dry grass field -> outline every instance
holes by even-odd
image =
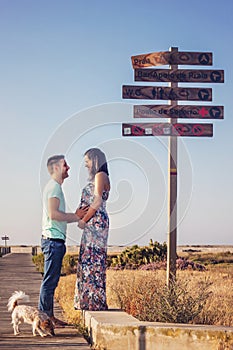
[[[109,308],[119,308],[123,309],[139,319],[150,321],[165,321],[172,322],[165,318],[168,312],[175,322],[186,323],[233,326],[233,263],[225,263],[208,266],[208,271],[177,271],[177,278],[176,299],[174,302],[175,311],[168,306],[166,298],[164,298],[166,281],[166,272],[162,270],[154,271],[137,271],[127,270],[119,271],[107,270],[107,297]],[[61,277],[56,293],[56,297],[63,308],[67,321],[77,325],[80,321],[80,312],[73,309],[73,302],[74,288],[76,276],[73,274],[67,276]],[[190,318],[185,317],[189,314]]]

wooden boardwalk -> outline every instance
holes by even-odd
[[[11,321],[11,315],[7,310],[7,306],[8,299],[15,290],[21,290],[30,296],[30,305],[37,307],[38,303],[39,292],[41,281],[41,275],[36,270],[32,262],[32,256],[29,254],[24,254],[9,254],[0,259],[0,348],[9,350],[12,349],[36,350],[40,348],[45,350],[62,349],[66,350],[70,349],[85,350],[90,350],[90,347],[84,338],[79,334],[75,328],[71,326],[55,329],[56,336],[54,337],[48,336],[43,338],[39,336],[34,337],[32,334],[32,330],[31,325],[23,324],[20,326],[21,334],[17,336],[14,336]],[[57,303],[55,306],[55,316],[62,318],[62,313]]]

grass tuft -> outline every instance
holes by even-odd
[[[185,270],[177,272],[177,282],[173,287],[173,294],[170,293],[165,284],[166,276],[166,272],[158,270],[154,271],[130,270],[117,271],[107,270],[107,297],[109,308],[119,308],[139,319],[145,321],[188,323],[229,326],[233,326],[233,292],[232,288],[233,282],[233,266],[226,266],[219,269],[212,269],[202,272]],[[56,297],[64,311],[67,322],[82,328],[81,317],[81,313],[73,308],[74,287],[77,275],[73,275],[61,277],[56,293]]]

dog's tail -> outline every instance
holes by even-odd
[[[19,291],[15,291],[9,299],[8,301],[7,308],[8,306],[8,311],[13,311],[13,310],[18,304],[18,300],[22,300],[24,302],[29,302],[29,296],[24,293],[25,292]]]

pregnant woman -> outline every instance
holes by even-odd
[[[76,310],[90,310],[94,311],[107,310],[106,293],[106,269],[107,245],[109,226],[109,219],[106,210],[106,203],[110,189],[110,185],[108,169],[105,155],[99,148],[92,148],[85,152],[85,166],[87,167],[89,175],[89,182],[84,188],[82,192],[80,207],[90,206],[84,217],[80,220],[78,225],[83,231],[81,240],[79,258],[77,268],[77,279],[75,291],[74,306]]]

